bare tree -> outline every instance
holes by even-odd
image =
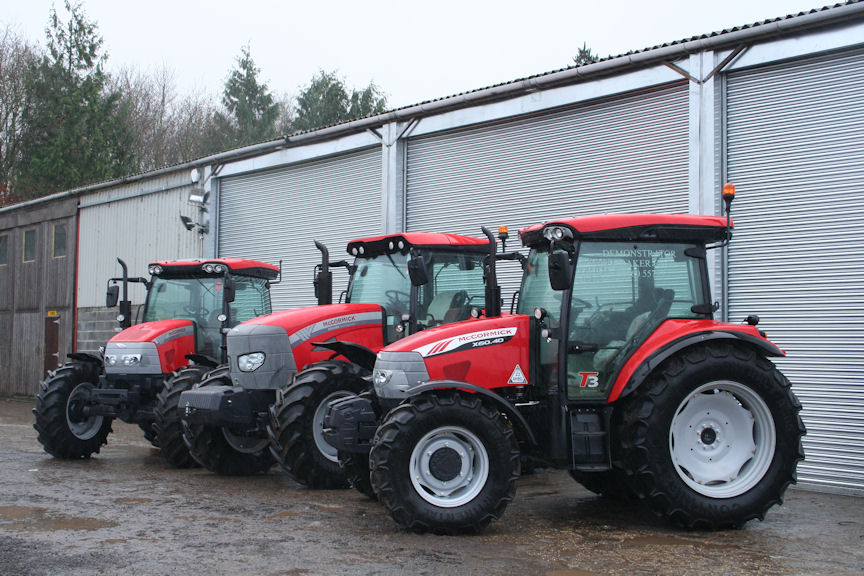
[[[12,191],[9,184],[14,180],[13,170],[19,156],[23,126],[22,121],[22,114],[26,99],[26,81],[27,67],[38,58],[37,50],[8,26],[0,34],[0,206],[12,202]]]

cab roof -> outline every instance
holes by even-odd
[[[354,240],[348,243],[347,250],[350,255],[369,257],[379,254],[406,251],[412,247],[422,248],[427,247],[462,249],[473,252],[487,251],[489,244],[488,239],[445,233],[432,233],[408,232],[397,234],[371,237]]]
[[[561,227],[569,229],[576,239],[619,241],[672,241],[702,243],[711,243],[720,241],[726,238],[726,217],[685,214],[654,214],[650,213],[632,214],[622,213],[598,215],[554,220],[520,229],[519,234],[524,246],[533,246],[545,242],[543,232],[546,228]]]
[[[232,274],[261,278],[271,280],[276,279],[279,274],[279,268],[271,264],[255,260],[235,258],[217,258],[213,259],[165,261],[153,261],[148,266],[161,266],[163,270],[162,275],[198,273],[202,275],[215,275],[205,272],[203,268],[205,264],[221,264],[227,267]]]

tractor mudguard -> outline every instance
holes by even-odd
[[[220,364],[217,360],[210,356],[202,354],[195,353],[191,354],[187,354],[185,357],[192,362],[197,365],[206,367],[211,368],[217,368]]]
[[[72,360],[82,362],[87,362],[99,364],[101,368],[103,363],[103,359],[98,355],[93,353],[81,352],[77,352],[75,353],[68,353],[67,357]]]
[[[526,440],[532,450],[538,447],[537,440],[528,422],[518,409],[503,397],[485,388],[469,383],[450,380],[439,380],[422,383],[405,391],[406,395],[410,397],[434,390],[449,390],[466,391],[479,394],[485,398],[492,400],[511,421],[517,430],[517,437],[521,440]]]
[[[691,346],[714,340],[737,340],[757,349],[766,356],[779,357],[785,356],[784,352],[768,340],[757,338],[749,334],[732,331],[711,331],[692,334],[682,337],[663,346],[651,354],[634,372],[621,392],[618,396],[609,398],[610,403],[628,395],[638,388],[661,363],[675,354]]]
[[[310,342],[317,349],[322,348],[332,350],[352,362],[366,369],[371,372],[373,370],[376,358],[376,353],[369,348],[362,345],[350,342],[340,341],[335,339],[331,339],[324,342]]]

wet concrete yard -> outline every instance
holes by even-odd
[[[177,470],[170,468],[144,439],[138,427],[116,422],[108,444],[93,460],[72,462],[56,460],[42,451],[32,426],[29,401],[0,399],[0,575],[58,575],[125,574],[146,575],[211,574],[313,575],[322,574],[528,574],[532,576],[572,576],[656,574],[729,575],[811,575],[864,574],[864,499],[817,493],[793,487],[787,494],[785,506],[772,508],[764,522],[753,521],[740,530],[711,533],[676,531],[639,507],[595,497],[560,471],[542,471],[519,480],[516,497],[501,521],[495,522],[482,535],[453,537],[408,534],[387,517],[380,505],[351,490],[315,491],[299,487],[274,468],[266,475],[248,478],[221,478],[201,469]]]

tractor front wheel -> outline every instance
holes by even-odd
[[[499,518],[514,495],[520,468],[520,451],[512,428],[495,407],[484,404],[480,397],[455,393],[423,394],[409,399],[392,410],[376,433],[370,456],[372,488],[391,516],[402,526],[419,533],[430,531],[443,534],[481,531],[491,520]]]
[[[187,468],[195,466],[196,462],[190,455],[183,438],[182,414],[178,407],[180,395],[185,391],[190,390],[201,381],[207,372],[206,367],[196,365],[185,367],[173,373],[165,382],[162,389],[157,396],[155,409],[155,422],[153,428],[155,432],[156,445],[160,447],[160,452],[169,464],[177,468]]]
[[[789,382],[772,363],[752,348],[721,343],[709,343],[688,349],[668,361],[636,391],[624,409],[622,432],[623,453],[633,491],[645,500],[655,512],[688,529],[720,529],[740,526],[751,519],[762,519],[770,507],[781,502],[787,486],[794,482],[797,464],[804,457],[801,441],[805,431],[799,412],[801,407],[791,390]]]
[[[183,438],[191,457],[205,468],[216,474],[234,476],[252,475],[268,471],[274,462],[268,448],[268,439],[246,434],[246,430],[226,428],[193,423],[183,420]],[[205,376],[194,388],[209,386],[230,385],[230,376],[227,367],[223,366],[214,370]]]
[[[341,398],[358,394],[369,385],[363,378],[369,372],[355,364],[342,361],[325,361],[313,365],[297,374],[292,384],[284,390],[270,410],[270,422],[268,429],[271,452],[282,469],[293,479],[299,483],[316,489],[342,488],[347,486],[346,476],[339,464],[337,449],[326,441],[323,432],[323,423],[329,403]]]
[[[35,417],[34,427],[38,433],[38,439],[48,453],[58,458],[69,459],[85,459],[100,451],[101,446],[107,444],[107,437],[111,430],[111,417],[85,415],[90,392],[98,386],[101,367],[94,362],[70,362],[60,367],[47,379],[41,383],[36,399],[36,406],[33,410]]]

